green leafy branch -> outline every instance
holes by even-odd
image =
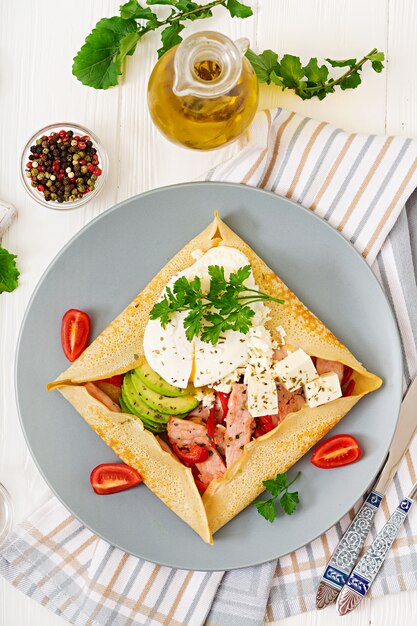
[[[277,54],[271,50],[266,50],[258,55],[251,50],[247,51],[246,55],[255,70],[259,82],[268,84],[272,83],[285,89],[292,89],[301,99],[306,100],[316,96],[322,101],[329,93],[333,93],[338,86],[343,90],[357,88],[361,82],[360,73],[365,63],[370,62],[374,71],[380,73],[383,68],[384,53],[380,52],[375,48],[358,61],[354,58],[341,60],[325,59],[332,68],[349,68],[338,78],[329,78],[329,68],[323,64],[319,66],[317,59],[313,56],[304,67],[299,57],[286,54],[279,60]]]
[[[245,18],[252,15],[252,9],[237,0],[213,0],[203,6],[191,0],[148,0],[145,7],[136,0],[129,0],[120,7],[120,16],[101,19],[86,39],[85,43],[74,58],[72,73],[85,85],[100,89],[105,89],[117,85],[119,77],[123,72],[126,57],[134,54],[138,42],[148,33],[163,28],[161,35],[162,46],[158,49],[158,58],[171,48],[182,41],[181,31],[185,28],[183,22],[212,17],[212,9],[217,6],[225,7],[232,17]],[[160,19],[150,7],[154,5],[166,5],[171,7],[170,15],[165,19]]]
[[[217,6],[225,8],[232,17],[243,18],[250,17],[253,13],[250,7],[237,0],[215,0],[203,5],[191,0],[147,0],[146,6],[135,0],[129,0],[120,6],[120,15],[101,19],[87,37],[85,43],[74,58],[72,72],[83,84],[98,89],[105,89],[118,84],[119,76],[123,73],[126,57],[134,54],[138,43],[147,33],[161,29],[161,46],[158,50],[158,58],[182,41],[182,32],[187,21],[193,21],[213,17],[212,9]],[[325,59],[332,68],[348,68],[343,74],[336,78],[329,78],[329,68],[326,64],[319,65],[316,57],[311,58],[304,67],[299,57],[285,53],[279,61],[277,53],[267,49],[257,56],[251,49],[245,54],[254,68],[259,82],[278,85],[284,89],[293,89],[294,93],[303,99],[317,97],[321,100],[338,86],[343,90],[356,88],[361,82],[360,72],[366,63],[370,62],[373,69],[379,73],[383,68],[384,54],[375,48],[358,61],[354,58],[342,60]],[[164,19],[160,19],[151,6],[170,6],[170,15]]]

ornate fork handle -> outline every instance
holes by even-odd
[[[339,542],[322,576],[316,595],[316,606],[320,609],[335,601],[340,591],[346,582],[358,558],[360,552],[364,544],[370,528],[372,524],[377,510],[381,503],[384,495],[376,491],[372,491],[358,512]]]
[[[340,615],[344,615],[356,608],[368,591],[379,571],[391,546],[413,503],[412,499],[406,497],[400,503],[396,509],[356,566],[346,582],[338,597],[337,604],[337,609]]]

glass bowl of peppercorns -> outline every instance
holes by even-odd
[[[96,196],[101,190],[104,185],[108,169],[108,158],[103,146],[97,137],[90,130],[77,124],[65,123],[59,123],[50,125],[41,129],[30,138],[22,153],[20,173],[23,185],[32,198],[44,206],[57,210],[78,208]]]

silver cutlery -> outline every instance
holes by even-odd
[[[316,608],[321,609],[336,601],[337,597],[347,581],[358,559],[361,550],[365,542],[377,511],[382,501],[388,486],[394,476],[416,430],[417,422],[417,378],[415,378],[403,401],[397,425],[385,464],[380,475],[364,503],[341,538],[326,567],[319,584],[316,595]]]
[[[339,594],[336,605],[339,615],[345,615],[356,608],[368,592],[378,573],[391,547],[393,542],[406,518],[413,504],[413,498],[417,491],[417,481],[413,486],[409,493],[399,504],[396,509],[353,570]]]

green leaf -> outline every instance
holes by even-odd
[[[204,9],[204,7],[191,0],[178,0],[176,4],[177,10],[183,13],[187,13],[196,9],[202,9],[195,13],[192,13],[183,17],[182,19],[186,19],[192,21],[199,19],[203,19],[207,18],[212,17],[212,13],[211,9]]]
[[[18,287],[18,278],[20,274],[19,270],[17,268],[15,260],[17,256],[8,252],[8,251],[0,246],[0,293],[5,292],[12,292]]]
[[[278,86],[285,88],[285,85],[280,76],[276,75],[278,74],[273,70],[270,75],[271,82]]]
[[[203,313],[201,306],[196,309],[190,311],[184,320],[184,324],[185,332],[188,342],[192,340],[194,336],[198,336],[200,332],[202,326],[201,321]]]
[[[110,18],[104,18],[98,22],[92,32],[88,35],[84,44],[74,59],[72,73],[84,84],[99,89],[106,89],[117,84],[119,76],[122,72],[122,62],[128,52],[121,55],[120,44],[127,34],[137,31],[137,25],[134,19],[124,19],[118,16]],[[126,49],[126,43],[131,44],[125,41],[122,46]]]
[[[271,80],[270,75],[274,68],[276,68],[278,61],[278,55],[271,50],[265,50],[259,55],[255,54],[251,49],[247,49],[246,56],[250,62],[257,76],[258,82],[270,84]]]
[[[279,502],[284,512],[289,515],[292,515],[296,509],[299,502],[298,492],[293,492],[291,493],[287,492],[282,495]]]
[[[378,61],[372,61],[371,64],[373,69],[378,73],[380,73],[384,68],[384,66],[382,62]]]
[[[120,6],[120,14],[123,19],[143,19],[148,20],[157,19],[156,13],[155,15],[149,7],[142,7],[137,0],[129,0],[128,2]]]
[[[243,266],[230,274],[229,279],[230,284],[236,287],[243,286],[244,281],[248,279],[251,273],[251,265],[246,265],[248,266]]]
[[[232,329],[240,332],[244,334],[248,333],[249,329],[252,325],[251,321],[255,313],[251,307],[247,306],[243,306],[229,316],[229,324],[231,325]]]
[[[138,40],[139,42],[140,36],[137,31],[135,32],[129,33],[123,37],[120,41],[119,48],[119,53],[116,62],[122,67],[123,62],[126,56],[130,56],[134,54],[136,47]]]
[[[169,322],[171,313],[172,313],[172,309],[166,296],[160,302],[156,303],[150,312],[149,316],[151,320],[154,320],[160,318],[161,325],[165,328]]]
[[[325,65],[319,66],[317,60],[317,58],[313,57],[304,68],[304,74],[309,82],[317,84],[321,84],[325,83],[328,77],[328,69]]]
[[[227,0],[226,7],[229,11],[232,17],[245,18],[252,16],[253,14],[252,8],[242,3],[237,0]]]
[[[277,496],[283,491],[287,484],[287,476],[284,472],[284,474],[277,474],[276,478],[274,479],[264,481],[263,484],[265,487],[272,495]]]
[[[158,51],[158,59],[167,51],[181,42],[182,38],[179,34],[185,27],[181,24],[175,22],[163,30],[161,34],[162,46]]]
[[[335,60],[328,58],[324,59],[333,67],[351,67],[355,65],[357,61],[356,58],[347,59],[343,60]]]
[[[378,51],[374,53],[366,56],[367,59],[371,61],[375,61],[380,62],[384,61],[385,57],[384,53],[382,52],[378,52]]]
[[[300,58],[292,55],[287,54],[282,57],[280,64],[280,75],[285,86],[291,88],[297,88],[302,77],[303,77],[304,73],[301,63]]]
[[[340,82],[340,88],[343,90],[351,89],[355,89],[360,83],[361,85],[361,78],[358,72],[359,71],[355,71]]]
[[[260,515],[262,515],[265,519],[271,523],[275,520],[276,515],[275,506],[275,500],[276,499],[272,498],[268,500],[264,500],[252,503],[257,509]]]

